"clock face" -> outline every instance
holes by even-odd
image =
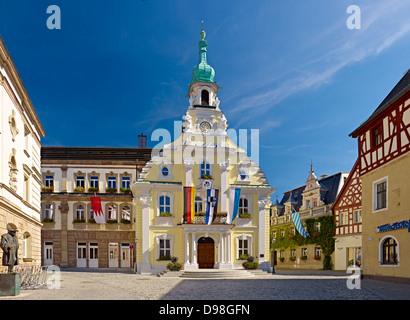
[[[207,133],[211,128],[210,122],[209,124],[207,121],[203,121],[202,123],[201,121],[200,128],[203,133]]]

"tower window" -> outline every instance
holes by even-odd
[[[206,90],[202,90],[201,95],[201,105],[209,105],[209,92]]]

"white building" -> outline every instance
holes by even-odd
[[[18,227],[19,248],[19,264],[41,264],[41,223],[40,219],[41,209],[41,177],[40,158],[41,138],[45,136],[45,132],[22,81],[1,37],[0,39],[0,160],[0,234],[7,233],[7,223],[13,223]]]

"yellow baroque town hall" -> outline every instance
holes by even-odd
[[[195,270],[201,268],[230,269],[241,268],[246,256],[253,256],[261,269],[266,270],[271,269],[269,230],[270,196],[275,190],[269,184],[262,170],[251,158],[227,136],[227,120],[220,108],[220,102],[217,95],[220,88],[214,80],[215,74],[214,70],[206,61],[207,43],[202,29],[199,45],[199,64],[193,68],[192,82],[189,86],[189,106],[184,116],[180,136],[171,143],[167,144],[146,163],[137,180],[131,187],[135,216],[136,240],[136,260],[138,273],[156,273],[166,269],[170,257],[178,257],[178,262],[182,263],[184,270]],[[214,205],[212,220],[205,212]],[[210,200],[209,190],[217,191],[217,195]],[[234,190],[240,190],[240,196],[234,201]],[[237,216],[232,220],[231,214],[234,204]]]

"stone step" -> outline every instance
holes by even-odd
[[[255,276],[248,271],[239,269],[240,270],[234,270],[236,269],[231,270],[209,269],[203,269],[205,270],[186,271],[180,276],[181,278],[202,279],[227,279],[250,278]]]

